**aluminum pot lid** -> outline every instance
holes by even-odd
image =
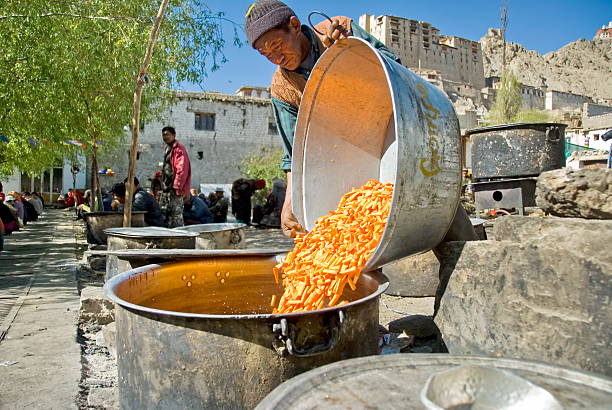
[[[365,408],[369,405],[373,408],[379,408],[380,403],[385,403],[385,408],[424,409],[420,399],[420,393],[430,376],[458,366],[472,365],[507,371],[525,379],[549,391],[561,404],[565,409],[598,408],[609,408],[609,404],[612,399],[612,380],[602,375],[585,372],[540,362],[483,356],[466,356],[443,354],[397,354],[348,359],[319,367],[299,375],[286,381],[273,390],[254,410],[297,410],[315,408],[325,408],[328,403],[341,403],[346,407]],[[372,380],[391,380],[382,384],[372,383]],[[508,408],[501,401],[498,408]],[[544,408],[535,403],[533,408]]]
[[[137,228],[113,228],[105,229],[104,231],[107,235],[119,237],[142,238],[181,238],[198,237],[198,233],[165,228],[161,227],[141,227]]]

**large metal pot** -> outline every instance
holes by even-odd
[[[245,248],[245,232],[246,224],[238,223],[215,223],[213,224],[201,224],[179,227],[174,229],[185,231],[198,233],[200,235],[196,238],[195,247],[197,249],[209,250],[214,249],[241,249]]]
[[[105,231],[108,237],[108,251],[113,251],[129,249],[194,249],[197,233],[176,230],[158,227],[145,227],[143,228],[112,228]],[[128,261],[120,259],[115,255],[108,253],[107,258],[105,281],[119,273],[131,269]]]
[[[116,212],[93,212],[85,213],[84,217],[87,229],[87,239],[88,243],[102,245],[107,243],[107,236],[104,230],[112,228],[118,228],[123,226],[123,212]],[[145,211],[134,211],[132,214],[132,226],[137,227],[144,227],[146,224],[144,219]]]
[[[396,354],[391,355],[353,359],[328,365],[303,374],[279,386],[258,405],[256,410],[281,410],[369,408],[381,408],[415,410],[425,408],[421,395],[425,393],[429,399],[437,399],[427,388],[432,379],[454,369],[459,370],[469,366],[484,370],[484,377],[472,377],[472,385],[463,383],[459,378],[443,377],[441,392],[444,396],[465,396],[475,392],[474,382],[482,381],[489,385],[483,386],[496,401],[487,407],[465,401],[443,408],[464,409],[476,408],[505,409],[546,409],[555,408],[545,396],[549,394],[566,409],[608,409],[612,400],[612,380],[602,376],[538,362],[489,357],[467,356],[456,356],[444,354]],[[516,383],[509,383],[512,375],[549,392],[532,396],[528,406],[516,406],[516,399],[528,392],[515,390]]]
[[[469,130],[466,134],[470,136],[472,159],[473,178],[480,179],[536,176],[545,171],[561,168],[565,166],[565,129],[568,125],[556,123],[514,123]]]
[[[211,409],[251,409],[279,384],[300,373],[331,362],[377,353],[378,315],[378,298],[388,285],[386,280],[380,273],[364,273],[357,291],[345,295],[352,302],[339,308],[330,308],[313,312],[279,315],[271,313],[270,302],[272,295],[281,295],[282,287],[275,283],[272,268],[278,260],[276,255],[251,255],[236,257],[217,257],[141,267],[115,276],[104,285],[107,296],[116,303],[118,379],[120,406],[125,409],[159,408],[168,409],[202,408]]]
[[[443,239],[455,215],[460,193],[460,167],[461,149],[459,124],[452,105],[444,92],[395,62],[383,56],[364,40],[351,38],[338,42],[321,56],[314,68],[305,89],[298,116],[293,151],[292,176],[292,202],[295,215],[307,229],[312,229],[317,218],[336,208],[342,195],[372,178],[395,184],[390,214],[381,241],[366,266],[366,270],[371,270],[391,261],[431,249]]]

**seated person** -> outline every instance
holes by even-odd
[[[34,207],[38,215],[38,216],[42,216],[44,209],[44,205],[42,200],[38,194],[39,193],[33,192],[32,191],[30,198],[26,198]]]
[[[143,190],[140,186],[138,179],[135,176],[135,191],[132,204],[132,211],[146,211],[144,218],[146,223],[151,226],[164,226],[161,210],[152,195]],[[126,190],[124,182],[114,184],[110,192],[113,194],[113,201],[112,205],[113,209],[122,212],[125,201]]]
[[[22,196],[21,201],[23,205],[25,212],[24,219],[24,223],[37,221],[39,215],[34,205],[30,200],[32,195],[28,192],[25,192]]]
[[[106,212],[114,210],[112,208],[113,197],[112,194],[108,192],[105,188],[101,188],[102,204],[102,210]]]
[[[4,238],[5,230],[4,225],[2,221],[2,219],[0,219],[0,254],[3,250]]]
[[[213,214],[215,223],[223,223],[227,222],[227,216],[229,205],[229,201],[224,195],[224,191],[222,187],[217,187],[215,193],[211,193],[209,196],[209,200],[211,203],[210,208],[210,212]]]
[[[273,186],[271,191],[262,210],[263,216],[260,222],[261,225],[278,228],[280,228],[280,219],[283,205],[285,200],[286,184],[284,180],[277,178],[273,180]]]
[[[191,194],[190,197],[187,197],[184,202],[183,217],[185,226],[186,225],[203,224],[212,223],[214,220],[213,216],[208,207],[204,201],[198,197]]]
[[[15,209],[11,206],[5,203],[5,195],[2,193],[0,193],[0,219],[2,220],[5,230],[5,235],[8,235],[15,231],[19,230],[19,223],[17,218]]]

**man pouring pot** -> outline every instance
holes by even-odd
[[[303,229],[293,214],[291,204],[291,161],[295,128],[300,104],[306,83],[316,62],[326,49],[333,46],[336,41],[351,36],[358,37],[368,42],[382,54],[399,63],[399,58],[386,48],[384,44],[372,36],[347,17],[334,17],[315,26],[316,31],[302,24],[291,8],[278,0],[259,0],[251,5],[246,11],[245,28],[249,43],[261,54],[278,67],[272,78],[270,87],[273,111],[279,133],[282,139],[285,152],[281,167],[287,174],[287,192],[281,215],[281,226],[285,235],[292,237]],[[451,228],[444,240],[471,240],[477,237],[464,209],[459,207]]]

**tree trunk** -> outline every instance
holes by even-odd
[[[127,180],[126,185],[126,192],[123,223],[123,227],[131,227],[132,201],[135,188],[133,183],[135,174],[136,161],[138,146],[138,136],[140,128],[140,113],[142,93],[146,74],[151,61],[153,51],[161,25],[165,15],[169,0],[162,0],[150,34],[147,47],[140,70],[138,74],[134,96],[134,109],[132,123],[132,136]]]
[[[92,212],[97,212],[103,210],[101,202],[101,191],[100,187],[98,171],[97,154],[97,148],[94,143],[92,150],[92,182],[91,180],[93,198],[92,199]]]

